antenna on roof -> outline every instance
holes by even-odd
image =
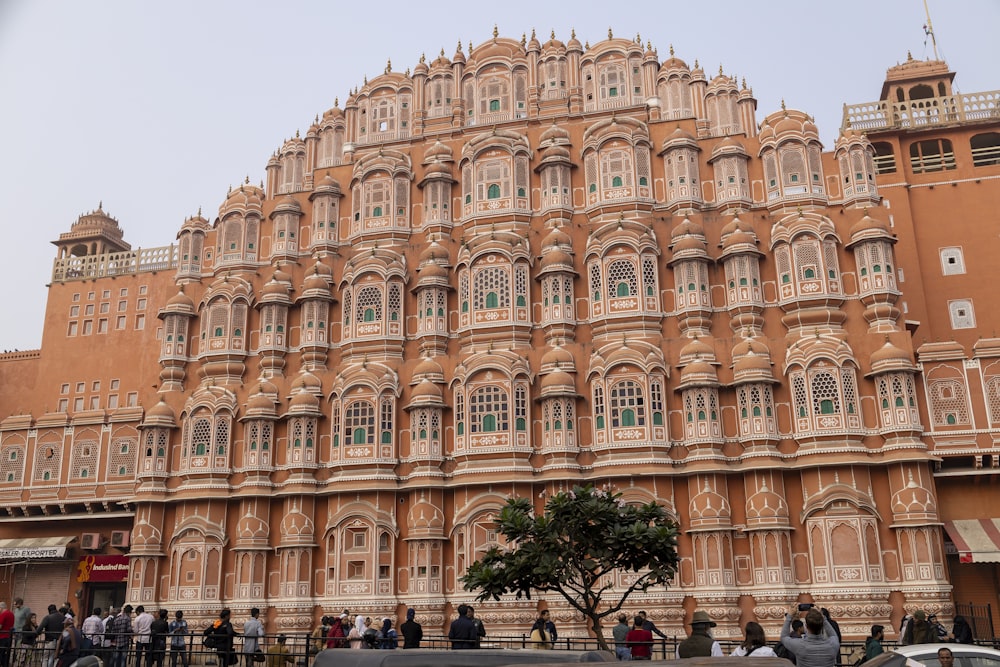
[[[924,0],[923,4],[924,4],[926,19],[926,24],[923,26],[925,34],[925,47],[926,45],[926,37],[930,37],[932,44],[935,60],[939,60],[939,57],[934,33],[928,7],[927,0]]]

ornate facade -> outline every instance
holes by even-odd
[[[954,613],[952,580],[971,573],[946,553],[956,522],[990,517],[1000,459],[1000,339],[980,337],[996,321],[980,279],[995,238],[1000,152],[996,92],[971,100],[955,95],[945,63],[909,61],[889,70],[881,102],[847,108],[841,134],[829,152],[808,114],[783,107],[759,119],[747,85],[610,34],[595,45],[499,37],[398,73],[388,66],[271,155],[264,182],[231,188],[213,221],[199,214],[183,221],[173,246],[133,251],[104,209],[84,215],[59,239],[42,349],[0,358],[0,532],[11,549],[61,535],[70,553],[129,553],[125,602],[158,603],[206,620],[226,604],[241,618],[251,606],[268,607],[268,629],[308,629],[323,610],[349,609],[391,615],[414,606],[428,628],[445,628],[455,606],[472,598],[457,581],[468,565],[499,540],[491,519],[510,495],[533,497],[581,482],[613,485],[631,501],[664,504],[683,528],[675,585],[633,599],[667,632],[680,635],[693,607],[709,609],[722,636],[737,637],[742,623],[757,619],[774,634],[791,602],[811,599],[830,609],[848,636],[863,637],[874,621],[896,627],[905,609]],[[510,600],[476,606],[494,633],[517,633],[529,626],[538,602]],[[546,600],[566,633],[586,635],[581,619],[552,597]]]

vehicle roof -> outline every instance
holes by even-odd
[[[490,649],[456,650],[428,649],[370,650],[328,649],[317,654],[312,667],[505,667],[512,665],[559,664],[589,662],[616,662],[615,654],[604,651],[586,651],[519,649]]]
[[[967,654],[972,653],[977,653],[985,655],[989,655],[1000,656],[1000,651],[989,647],[972,644],[942,643],[927,643],[893,647],[893,651],[902,655],[911,656],[929,653],[935,653],[941,648],[948,648],[954,653],[962,652]]]
[[[706,666],[717,667],[721,664],[732,665],[736,664],[730,656],[707,656],[681,659],[643,661],[643,666],[656,667],[702,667]],[[751,657],[740,657],[738,663],[742,667],[791,667],[793,663],[784,658],[774,657]],[[551,664],[533,664],[532,667],[556,667]],[[520,667],[516,662],[504,667]]]

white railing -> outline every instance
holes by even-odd
[[[1000,91],[983,92],[910,100],[899,102],[884,100],[853,105],[844,105],[843,119],[841,129],[852,128],[862,130],[868,130],[884,128],[911,128],[939,124],[1000,118]]]
[[[53,263],[52,282],[59,282],[172,269],[178,266],[178,248],[172,244],[168,246],[76,257],[58,258]]]

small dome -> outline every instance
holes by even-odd
[[[407,524],[410,528],[409,534],[410,538],[434,539],[444,539],[445,518],[443,512],[425,499],[419,501],[412,504],[408,514]]]
[[[568,148],[562,145],[550,145],[542,149],[540,163],[544,164],[552,162],[567,162],[571,160],[571,154]]]
[[[440,162],[436,162],[427,166],[424,172],[423,179],[429,179],[434,178],[441,179],[439,178],[453,179],[453,175],[451,170],[448,165]]]
[[[173,410],[161,397],[160,401],[149,410],[146,416],[148,420],[154,420],[172,421],[176,418]]]
[[[307,277],[303,283],[303,292],[316,291],[329,291],[330,286],[326,277],[316,273],[314,273]]]
[[[562,346],[556,345],[542,356],[541,361],[541,368],[551,367],[565,369],[575,369],[575,360],[572,354]]]
[[[696,360],[687,364],[681,369],[680,380],[681,388],[699,385],[711,385],[718,384],[718,378],[716,370],[710,363],[700,360]]]
[[[879,373],[895,371],[902,371],[909,372],[915,370],[915,366],[913,362],[911,354],[907,351],[893,344],[887,337],[883,346],[871,354],[870,360],[872,373]]]
[[[435,263],[428,263],[418,269],[418,275],[421,280],[432,278],[440,278],[447,279],[449,276],[449,270],[445,267]]]
[[[320,194],[325,194],[338,196],[342,196],[342,189],[339,182],[330,175],[328,173],[314,189],[313,193],[309,194],[311,199]]]
[[[414,368],[413,373],[413,378],[443,378],[443,370],[439,363],[429,357],[425,357],[418,362]]]
[[[924,517],[929,515],[937,517],[937,505],[933,494],[927,489],[915,482],[911,472],[909,476],[907,485],[902,489],[894,494],[892,500],[892,507],[894,516],[907,515],[917,515],[917,517]],[[905,520],[916,517],[901,517]]]
[[[567,252],[557,249],[553,249],[544,253],[540,262],[540,269],[565,268],[573,269],[573,257]]]
[[[686,146],[700,150],[699,145],[695,137],[679,126],[662,142],[662,150],[668,150],[666,149]]]
[[[448,251],[444,248],[436,241],[431,243],[419,254],[418,265],[434,262],[437,260],[446,260],[449,258]]]
[[[454,160],[452,148],[440,141],[436,141],[424,154],[424,159],[423,164],[427,164],[432,161],[437,162],[446,162]]]
[[[417,402],[421,399],[443,399],[443,393],[440,387],[435,384],[425,377],[411,392],[411,401]]]
[[[686,218],[671,231],[671,238],[674,240],[684,236],[691,235],[704,237],[704,228],[702,224]]]
[[[317,376],[307,371],[301,372],[296,380],[296,384],[302,388],[315,394],[318,394],[322,392],[322,382]]]
[[[675,256],[683,252],[699,251],[704,254],[707,244],[703,237],[687,236],[675,241],[671,244],[671,249]]]
[[[541,386],[542,390],[558,388],[567,388],[571,389],[575,388],[575,382],[573,376],[568,373],[561,371],[557,371],[546,374],[542,379]]]
[[[265,301],[273,300],[275,298],[287,297],[289,294],[289,288],[287,284],[278,281],[273,278],[265,284],[262,289],[262,300]]]
[[[696,527],[700,524],[709,523],[715,524],[728,523],[731,515],[731,510],[727,499],[712,489],[706,480],[705,487],[691,499],[689,516],[691,521],[692,527]]]
[[[542,249],[557,248],[572,249],[572,241],[570,236],[560,228],[556,227],[551,230],[542,241]]]
[[[167,310],[186,310],[194,311],[194,303],[184,292],[182,288],[178,293],[169,299],[166,305]]]
[[[286,510],[280,524],[280,530],[282,538],[282,543],[308,543],[312,542],[314,534],[314,525],[312,520],[297,507],[293,507]]]
[[[871,217],[866,213],[864,217],[852,226],[850,230],[851,243],[870,238],[891,238],[892,236],[887,224],[881,220]]]
[[[747,498],[746,507],[747,523],[754,526],[784,524],[788,522],[789,512],[787,504],[781,496],[767,487],[765,482],[759,490]]]
[[[275,401],[269,396],[261,391],[259,391],[250,397],[247,403],[247,408],[246,412],[248,417],[257,416],[271,415],[275,413]]]
[[[542,132],[539,138],[541,144],[553,142],[560,143],[568,143],[570,139],[570,135],[568,131],[560,126],[554,121],[551,125]]]
[[[307,391],[302,390],[296,393],[289,402],[289,411],[297,411],[296,409],[306,408],[312,410],[318,410],[320,404],[318,398]]]
[[[285,195],[278,203],[274,210],[277,212],[284,212],[301,213],[301,206],[297,200],[290,195]]]
[[[700,338],[694,337],[681,348],[680,357],[683,363],[697,358],[708,359],[715,359],[715,352],[713,347],[705,342]]]

